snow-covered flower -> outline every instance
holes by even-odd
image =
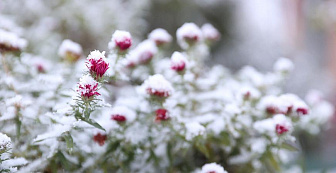
[[[185,124],[186,130],[186,136],[185,136],[187,140],[191,140],[195,137],[201,135],[203,135],[205,132],[205,127],[200,124],[201,123],[195,122],[189,122]]]
[[[108,45],[109,49],[117,49],[119,53],[120,52],[124,52],[130,48],[132,44],[132,38],[130,33],[126,31],[118,30],[117,30],[113,33],[112,38]]]
[[[182,53],[178,52],[174,52],[171,58],[171,69],[172,69],[178,72],[181,72],[185,70],[187,60],[185,56]]]
[[[267,113],[272,114],[288,114],[291,110],[293,105],[289,102],[288,101],[275,96],[270,95],[262,98],[258,105],[260,109],[265,110]]]
[[[138,45],[137,46],[132,52],[132,56],[135,56],[136,60],[137,58],[137,63],[144,64],[150,62],[153,57],[157,52],[158,51],[157,47],[153,41],[149,40],[145,40]]]
[[[209,163],[202,166],[202,168],[201,173],[227,173],[221,165],[214,163]]]
[[[162,97],[166,97],[170,96],[173,92],[174,90],[170,82],[165,79],[161,74],[156,74],[154,75],[149,77],[143,84],[143,86],[148,94],[153,96]]]
[[[177,34],[176,32],[178,44],[182,47],[180,48],[186,49],[200,41],[202,38],[202,34],[201,30],[196,24],[192,23],[186,23],[181,26],[181,27],[177,29]]]
[[[103,133],[98,132],[98,133],[93,136],[93,140],[99,144],[101,146],[103,146],[104,145],[106,140],[107,140],[107,135]]]
[[[86,65],[89,70],[89,71],[91,75],[94,79],[99,80],[105,73],[109,67],[109,64],[108,64],[104,54],[106,53],[104,52],[101,53],[101,52],[97,50],[93,51],[92,51],[87,58]]]
[[[17,34],[0,29],[0,52],[5,52],[10,51],[8,52],[15,51],[19,51],[23,49],[27,46],[27,41],[24,39],[20,38]]]
[[[161,28],[158,28],[154,30],[149,34],[148,39],[149,37],[149,39],[154,41],[155,42],[157,46],[162,46],[167,44],[171,42],[172,40],[172,38],[170,34],[165,30]]]
[[[285,115],[281,114],[278,114],[274,116],[273,119],[275,126],[275,130],[278,135],[283,135],[281,134],[285,133],[289,131],[292,131],[293,126],[292,123]]]
[[[114,107],[111,111],[111,119],[116,121],[119,122],[126,122],[124,121],[130,122],[134,121],[136,119],[136,115],[134,111],[124,106],[118,106]]]
[[[11,145],[11,140],[6,134],[0,133],[0,153],[1,153],[10,149],[11,149],[12,145],[11,147],[12,143]]]
[[[304,115],[308,114],[309,110],[308,105],[297,96],[293,94],[284,94],[279,97],[280,101],[281,100],[289,105],[287,113],[291,113],[293,112],[300,116],[300,115]]]
[[[58,51],[58,55],[63,58],[69,62],[76,62],[82,55],[83,51],[81,45],[68,39],[65,39],[61,44]]]
[[[164,121],[170,119],[169,112],[165,109],[157,109],[156,112],[156,119],[154,120],[159,121]]]
[[[206,24],[204,24],[201,28],[202,33],[204,38],[207,42],[211,42],[218,41],[220,39],[221,35],[216,28],[212,25],[208,23]]]
[[[290,132],[292,131],[293,127],[291,120],[288,118],[283,114],[277,114],[272,117],[274,118],[263,119],[265,120],[256,121],[253,126],[256,131],[262,134],[266,134],[267,135],[272,136],[275,134],[282,135],[283,133]]]
[[[294,64],[293,63],[290,59],[282,57],[283,58],[278,59],[274,64],[273,68],[275,72],[282,73],[286,74],[287,73],[291,72],[294,68]]]
[[[96,82],[90,75],[86,75],[81,78],[79,83],[78,86],[77,92],[82,96],[80,97],[84,100],[87,100],[93,98],[95,96],[101,95],[97,92],[98,88],[98,82]]]

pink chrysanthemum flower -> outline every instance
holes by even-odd
[[[178,29],[176,33],[177,37],[177,40],[180,46],[184,49],[186,49],[192,46],[198,42],[202,39],[202,34],[201,30],[198,26],[193,23],[185,23]]]
[[[161,74],[158,74],[151,76],[144,82],[143,86],[144,86],[147,93],[148,94],[152,96],[163,97],[168,97],[172,94],[173,90],[173,88],[170,82],[165,79]]]
[[[121,52],[128,50],[131,47],[132,43],[132,38],[130,33],[126,31],[117,30],[113,33],[112,38],[108,46],[109,46],[109,49],[117,49]]]
[[[131,110],[126,107],[122,106],[117,106],[113,108],[111,112],[111,119],[116,121],[119,122],[125,122],[125,121],[129,122],[133,121],[136,117],[135,113]]]
[[[154,42],[150,40],[145,40],[138,45],[134,51],[134,53],[137,58],[137,62],[141,64],[145,64],[151,61],[154,56],[157,52],[158,51],[156,46]]]
[[[86,65],[89,70],[90,73],[93,78],[97,80],[101,79],[102,77],[108,69],[109,68],[109,64],[108,64],[104,54],[106,53],[104,52],[102,52],[102,53],[97,50],[93,51],[92,51],[89,55],[86,62]]]
[[[159,122],[160,121],[164,121],[170,119],[169,112],[165,109],[157,109],[156,112],[156,117],[155,121]]]
[[[183,72],[185,69],[186,65],[186,61],[187,61],[185,57],[182,53],[178,52],[174,52],[171,58],[171,69],[172,69],[177,72]]]
[[[157,46],[163,46],[170,43],[172,40],[172,38],[170,34],[165,30],[161,28],[158,28],[154,30],[149,34],[148,39],[149,37],[149,39],[154,41]]]
[[[98,132],[93,138],[93,140],[99,144],[101,146],[103,146],[104,145],[106,140],[107,140],[107,135],[106,134],[102,134]]]
[[[77,92],[81,95],[82,99],[87,100],[91,99],[95,96],[101,95],[97,92],[98,88],[98,82],[96,82],[91,76],[87,75],[86,75],[81,78],[79,83],[78,86]]]
[[[208,24],[204,24],[201,28],[204,39],[208,42],[212,42],[217,41],[219,40],[221,36],[217,29],[212,25],[207,23]]]

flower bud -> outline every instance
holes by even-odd
[[[149,34],[148,38],[153,41],[154,41],[157,46],[160,47],[165,45],[171,43],[172,39],[171,35],[165,30],[161,28],[158,28],[154,30]]]
[[[160,74],[156,74],[152,76],[151,76],[146,80],[145,81],[143,85],[144,86],[147,93],[148,94],[152,96],[160,97],[164,98],[168,97],[172,94],[173,90],[173,88],[170,82],[169,82]]]
[[[101,146],[103,146],[104,145],[106,140],[107,140],[107,135],[106,134],[102,134],[98,132],[95,136],[94,134],[93,140],[99,144]]]
[[[214,25],[208,24],[204,24],[201,28],[203,36],[206,42],[211,43],[219,40],[221,36],[217,29],[212,26]]]
[[[67,39],[63,41],[58,51],[58,55],[68,62],[73,63],[77,61],[82,55],[82,51],[83,53],[82,47],[77,43]]]
[[[190,47],[191,47],[197,43],[202,39],[202,33],[199,27],[193,23],[184,23],[177,31],[177,40],[182,49],[187,49]]]
[[[133,111],[126,107],[122,106],[117,106],[113,108],[111,112],[111,119],[118,122],[131,122],[135,120],[136,116],[134,112],[135,111]]]
[[[10,32],[0,29],[0,52],[15,52],[23,50],[27,45],[27,41],[26,40],[19,37],[14,33]]]
[[[273,67],[274,71],[281,74],[285,74],[289,73],[294,70],[294,65],[292,61],[290,59],[282,57],[283,58],[278,59],[275,63]]]
[[[145,64],[151,61],[153,57],[157,52],[158,51],[156,46],[154,42],[150,40],[145,40],[138,45],[134,51],[134,54],[137,58],[137,62],[141,64]]]
[[[77,92],[81,95],[81,98],[85,101],[90,100],[95,96],[101,95],[97,92],[98,88],[98,82],[95,81],[91,76],[87,75],[86,75],[81,78],[79,83],[78,86]]]
[[[113,33],[112,38],[108,45],[109,49],[115,49],[121,54],[125,53],[131,46],[132,44],[132,38],[130,33],[126,31],[117,30]]]
[[[171,69],[172,69],[177,72],[183,72],[185,70],[186,64],[187,61],[185,57],[182,53],[178,52],[174,52],[171,58]]]
[[[207,163],[209,164],[205,164],[202,168],[201,173],[227,173],[221,165],[214,163]]]
[[[156,122],[163,121],[170,119],[169,112],[165,109],[160,109],[156,110],[156,119],[154,120],[158,121]]]
[[[96,80],[98,80],[102,78],[102,77],[108,69],[109,68],[109,64],[108,64],[104,54],[106,53],[104,52],[101,53],[97,50],[93,51],[92,51],[87,58],[86,65],[89,70],[90,73],[92,77]]]

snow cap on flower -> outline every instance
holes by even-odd
[[[180,72],[184,71],[186,66],[187,60],[186,58],[182,53],[178,52],[175,51],[171,57],[171,69],[176,70],[174,71]]]
[[[113,33],[112,38],[108,45],[109,49],[117,49],[119,51],[125,51],[131,47],[132,43],[132,38],[130,33],[126,31],[118,30],[117,30]]]
[[[10,32],[0,29],[0,52],[6,52],[19,51],[23,49],[27,46],[27,42],[26,40],[21,38],[17,35],[14,33]]]
[[[166,97],[170,96],[173,92],[174,90],[170,82],[165,79],[161,74],[156,74],[152,76],[151,76],[143,83],[143,87],[144,87],[147,93],[147,94],[160,97]]]
[[[306,103],[303,101],[297,96],[293,94],[283,94],[278,98],[282,100],[290,105],[289,109],[287,113],[289,113],[293,112],[300,116],[300,115],[304,115],[308,114],[309,109]]]
[[[164,121],[170,119],[169,112],[165,109],[157,109],[156,112],[156,119],[154,120],[159,121]]]
[[[136,119],[136,115],[134,111],[124,106],[114,106],[116,107],[112,108],[111,113],[111,119],[116,121],[119,122],[126,122],[124,121],[130,122],[134,121]]]
[[[259,109],[264,110],[268,113],[271,114],[287,114],[290,112],[293,105],[289,102],[287,100],[283,99],[280,98],[275,96],[270,95],[262,98],[258,105]]]
[[[202,33],[199,27],[193,23],[186,23],[181,26],[181,27],[177,29],[177,34],[176,32],[178,44],[182,47],[180,48],[186,49],[198,42],[202,39]]]
[[[274,118],[263,119],[265,120],[256,121],[253,126],[256,131],[262,134],[267,134],[270,136],[272,136],[276,134],[281,135],[285,133],[290,132],[292,131],[293,127],[291,120],[288,118],[283,114],[277,114],[272,117]]]
[[[80,94],[83,99],[90,99],[96,96],[101,95],[97,92],[98,88],[98,82],[96,82],[90,75],[86,75],[81,78],[79,83],[78,86],[77,92]]]
[[[11,140],[6,134],[0,133],[0,153],[2,153],[4,151],[11,149],[12,145],[11,147]]]
[[[202,168],[201,173],[227,173],[221,165],[214,163],[209,163],[202,166]]]
[[[103,146],[104,145],[106,140],[107,140],[107,135],[105,133],[101,132],[97,132],[93,137],[93,140],[99,144],[101,146]]]
[[[137,62],[141,64],[145,64],[149,62],[158,51],[157,47],[153,41],[151,40],[146,40],[137,45],[137,46],[133,52],[133,55],[137,57]]]
[[[69,62],[76,62],[81,56],[83,51],[81,45],[68,39],[65,39],[61,44],[58,51],[58,55],[63,58]]]
[[[273,67],[274,71],[280,73],[285,73],[285,74],[290,72],[294,69],[294,65],[292,61],[290,59],[282,57],[283,58],[278,59],[275,63]]]
[[[158,28],[154,30],[149,34],[148,38],[156,43],[157,46],[161,46],[169,43],[172,41],[172,38],[170,34],[165,30],[161,28]]]
[[[292,131],[293,126],[292,123],[285,115],[281,114],[278,114],[274,116],[273,119],[275,126],[275,130],[278,135],[282,135],[282,134],[287,132]]]
[[[105,52],[101,52],[97,50],[95,50],[90,53],[87,58],[86,65],[92,77],[93,77],[97,80],[101,78],[105,73],[109,67],[109,63],[108,65],[107,60],[105,57]]]
[[[201,123],[195,122],[190,122],[185,124],[186,130],[186,138],[187,140],[191,140],[195,137],[201,135],[203,135],[205,132],[205,127],[200,124]]]
[[[210,42],[217,41],[219,40],[221,36],[217,29],[212,25],[208,23],[206,24],[204,24],[201,28],[202,33],[205,40]]]

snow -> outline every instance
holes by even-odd
[[[181,48],[185,49],[189,48],[189,46],[185,39],[188,38],[195,39],[195,41],[198,41],[202,39],[202,34],[201,30],[196,24],[192,23],[185,23],[179,28],[178,28],[176,33],[177,39],[178,42],[181,47]]]
[[[91,51],[87,58],[88,60],[91,59],[97,60],[101,59],[105,61],[106,63],[105,51],[101,52],[98,50],[93,50],[95,51]]]
[[[216,28],[212,25],[208,23],[206,24],[204,24],[201,28],[202,33],[204,38],[210,40],[218,40],[220,38],[220,34]]]
[[[142,88],[146,91],[148,89],[149,89],[153,92],[161,92],[168,93],[168,95],[171,95],[174,91],[174,90],[170,82],[165,79],[161,74],[156,74],[152,76],[151,76],[143,83]]]
[[[131,122],[135,120],[136,119],[136,115],[134,111],[124,106],[116,106],[114,107],[113,107],[111,111],[111,115],[120,115],[125,116],[127,122]]]
[[[68,39],[65,39],[61,44],[58,51],[58,55],[61,57],[65,57],[67,53],[68,52],[69,52],[73,53],[77,55],[81,55],[83,51],[81,45]]]
[[[172,40],[172,38],[170,34],[165,30],[161,28],[158,28],[154,30],[149,34],[148,39],[149,37],[149,39],[157,42],[166,43],[170,43]]]
[[[12,47],[20,49],[24,49],[27,45],[27,41],[24,39],[20,38],[14,33],[6,31],[2,29],[0,29],[0,44],[3,44]]]
[[[7,150],[11,149],[11,140],[6,134],[0,133],[0,151],[2,152],[3,150]]]
[[[203,165],[201,172],[202,173],[211,173],[209,172],[214,173],[227,173],[221,165],[214,163],[210,163]]]
[[[191,140],[195,137],[201,135],[203,135],[205,132],[205,127],[200,124],[201,123],[195,122],[189,122],[185,124],[186,130],[186,134],[185,136],[187,140]]]
[[[187,59],[185,55],[179,52],[176,51],[172,54],[171,59],[171,66],[180,66],[181,64],[185,64],[187,63]]]
[[[294,64],[293,63],[290,59],[282,57],[283,58],[278,59],[275,63],[273,68],[275,72],[286,73],[293,71],[294,68]]]

